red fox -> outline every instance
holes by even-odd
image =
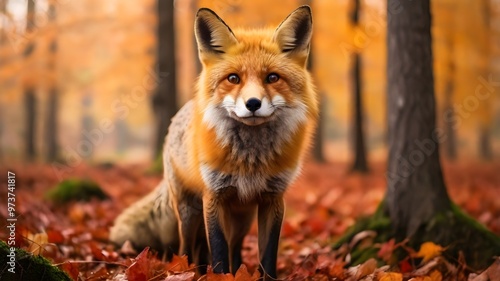
[[[258,222],[258,242],[262,273],[275,279],[278,245],[284,211],[283,194],[298,173],[315,128],[318,112],[317,96],[309,73],[306,68],[312,32],[312,16],[309,6],[302,6],[294,11],[274,30],[265,29],[255,30],[232,29],[210,9],[202,8],[197,13],[195,21],[195,33],[203,68],[198,80],[195,97],[182,108],[172,120],[164,147],[164,179],[152,193],[127,209],[116,220],[109,239],[119,244],[128,240],[136,247],[150,246],[158,250],[188,255],[189,260],[200,265],[212,264],[215,273],[236,272],[242,262],[241,253],[242,243],[256,215]]]

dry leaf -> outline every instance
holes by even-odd
[[[37,233],[35,234],[30,234],[28,235],[28,239],[29,243],[27,251],[28,251],[35,255],[41,255],[43,251],[43,246],[47,244],[48,244],[48,237],[47,233]]]
[[[164,281],[190,281],[194,279],[195,273],[193,272],[185,272],[177,274],[173,275],[170,275],[165,278]]]
[[[431,277],[427,276],[417,276],[419,277],[415,277],[408,280],[409,281],[432,281]]]
[[[146,247],[136,258],[134,263],[127,268],[126,273],[129,280],[147,280],[150,278],[149,274],[150,264],[147,257],[148,255],[149,247]]]
[[[251,276],[247,269],[247,268],[243,263],[237,271],[234,278],[235,281],[254,281],[259,279],[260,278],[260,274],[258,270],[255,270],[254,274],[252,275]]]
[[[379,276],[379,281],[402,281],[403,279],[403,277],[401,273],[391,272],[381,272]]]
[[[446,249],[439,245],[435,244],[432,242],[426,242],[421,245],[419,252],[414,256],[422,258],[424,263],[430,260],[435,257],[442,255],[440,254]]]
[[[429,276],[432,281],[442,281],[443,278],[441,273],[437,270],[433,270]]]
[[[168,264],[166,268],[169,271],[178,272],[182,272],[186,271],[190,269],[188,262],[188,257],[185,255],[181,256],[173,255],[173,257],[169,263]]]
[[[375,271],[377,264],[376,260],[372,258],[368,260],[364,263],[360,265],[353,267],[352,267],[347,270],[349,274],[353,280],[358,280],[368,275],[373,273]]]

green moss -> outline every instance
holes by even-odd
[[[457,261],[461,252],[464,256],[468,267],[473,270],[483,270],[493,262],[493,256],[500,256],[500,237],[491,232],[484,226],[464,213],[458,206],[451,204],[450,209],[445,212],[437,214],[426,224],[421,227],[413,237],[411,237],[407,245],[418,251],[422,243],[431,241],[446,248],[443,254],[449,261],[453,262]],[[357,233],[368,230],[375,231],[377,235],[370,245],[360,243],[351,250],[351,258],[352,264],[360,264],[371,258],[377,258],[378,247],[374,244],[387,242],[394,237],[394,231],[391,225],[389,216],[382,210],[386,209],[383,201],[374,215],[358,220],[338,242],[334,244],[335,249],[351,241]],[[402,250],[396,253],[397,260],[401,260],[409,254]]]
[[[46,198],[58,204],[71,202],[72,201],[88,201],[93,198],[96,198],[102,200],[108,199],[109,197],[96,183],[88,180],[70,179],[62,182],[52,189],[46,193]]]
[[[72,280],[65,272],[54,266],[46,259],[41,256],[31,254],[21,249],[15,248],[15,264],[14,268],[15,274],[7,270],[12,267],[8,263],[11,259],[7,256],[11,253],[8,246],[4,241],[0,240],[0,263],[4,270],[0,271],[0,280],[10,280],[14,281],[19,280],[36,280],[45,281],[59,280],[63,281],[68,280]]]

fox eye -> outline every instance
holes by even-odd
[[[268,83],[274,83],[278,81],[279,79],[279,78],[278,74],[274,73],[272,73],[267,76],[266,81]]]
[[[233,84],[238,84],[240,83],[240,79],[238,75],[233,73],[234,74],[229,74],[229,76],[227,78],[228,81]]]

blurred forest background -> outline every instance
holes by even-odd
[[[157,68],[156,57],[157,8],[154,0],[129,1],[65,0],[0,0],[0,162],[21,160],[54,161],[77,161],[81,158],[93,162],[143,162],[154,159],[155,123],[152,99],[157,83],[168,77],[171,73],[154,74]],[[357,52],[362,59],[360,66],[362,104],[366,152],[369,161],[386,160],[386,24],[388,18],[385,0],[360,0],[358,21],[352,21],[354,1],[342,0],[290,0],[271,3],[263,0],[176,0],[173,13],[175,21],[175,45],[175,72],[178,108],[193,96],[193,86],[200,69],[193,32],[194,15],[199,7],[212,8],[231,26],[275,26],[289,13],[300,5],[309,4],[313,9],[314,31],[312,49],[312,70],[319,92],[323,98],[323,120],[322,129],[324,156],[328,161],[352,161],[354,153],[352,143],[353,106],[352,59]],[[434,65],[437,102],[437,127],[445,130],[447,138],[441,151],[448,159],[492,159],[500,153],[500,0],[432,0]]]

